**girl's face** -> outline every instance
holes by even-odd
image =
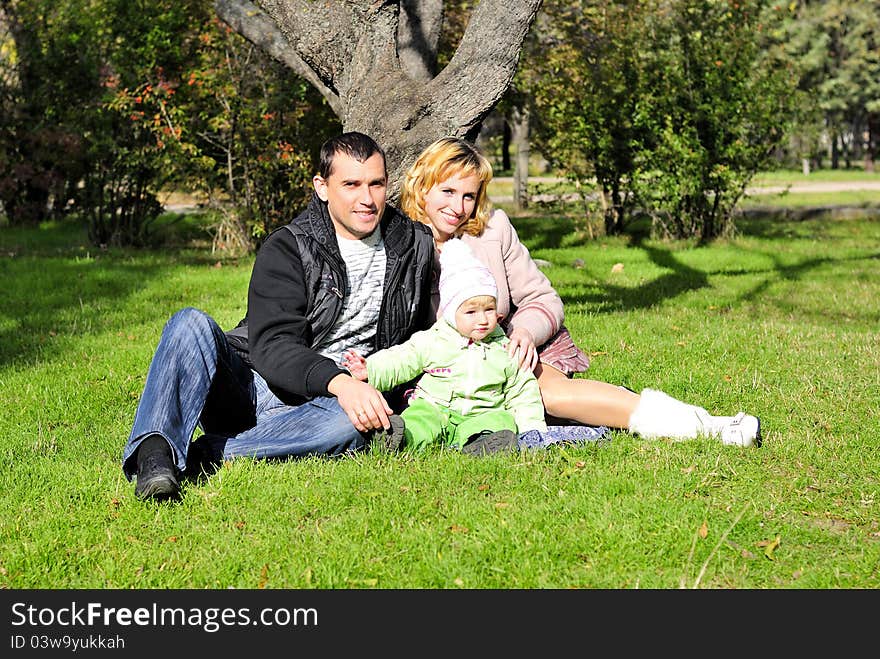
[[[456,328],[461,335],[477,342],[485,338],[494,330],[498,323],[499,318],[494,298],[487,296],[480,296],[467,299],[460,305],[455,314]]]
[[[441,243],[455,235],[458,229],[473,215],[481,182],[476,174],[463,176],[457,175],[436,184],[425,194],[425,212],[437,243]]]

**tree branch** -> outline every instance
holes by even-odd
[[[481,0],[474,9],[460,44],[449,64],[433,81],[431,93],[434,98],[448,98],[450,102],[443,110],[461,126],[470,129],[478,126],[503,95],[516,71],[523,42],[543,0],[522,0],[513,4],[507,0]],[[504,83],[486,86],[486,80]]]
[[[253,44],[284,64],[315,87],[327,101],[334,113],[341,118],[343,110],[338,93],[326,85],[315,71],[300,57],[272,18],[248,0],[214,0],[214,7],[218,17]]]

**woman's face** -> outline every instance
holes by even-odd
[[[425,212],[430,224],[436,242],[443,242],[454,235],[463,224],[473,216],[480,185],[480,178],[475,174],[461,176],[457,175],[436,184],[425,194]]]

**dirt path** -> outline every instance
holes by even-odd
[[[817,182],[813,183],[798,183],[785,186],[780,185],[774,186],[754,186],[746,189],[746,196],[754,196],[764,194],[779,194],[784,192],[795,193],[827,193],[864,190],[873,191],[880,191],[880,180],[874,181]],[[539,183],[548,184],[562,182],[566,179],[551,177],[529,177],[529,183]],[[500,203],[511,203],[513,200],[512,196],[492,195],[492,199]],[[492,181],[513,184],[513,177],[495,177]],[[548,201],[552,200],[553,195],[536,195],[532,198],[537,201]],[[571,198],[576,198],[573,194]]]

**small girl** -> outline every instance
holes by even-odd
[[[396,424],[397,435],[388,445],[401,443],[409,450],[420,451],[437,442],[473,455],[516,449],[519,433],[547,430],[543,405],[537,381],[531,369],[523,369],[508,353],[508,338],[498,324],[497,285],[489,269],[476,259],[463,241],[456,239],[445,242],[440,256],[442,271],[440,282],[440,319],[429,329],[415,333],[404,343],[376,352],[365,359],[352,349],[345,353],[341,364],[357,379],[368,382],[382,392],[420,376],[408,406],[401,414],[402,428]]]

